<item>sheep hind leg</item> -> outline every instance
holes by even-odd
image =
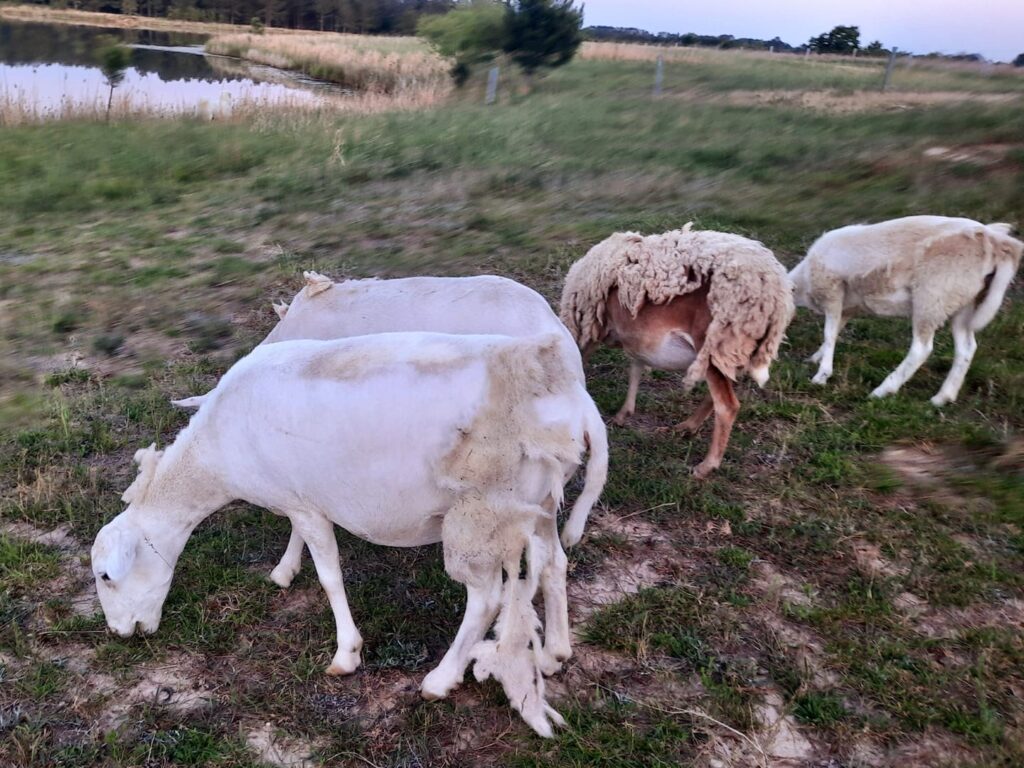
[[[714,410],[714,400],[712,396],[709,392],[691,415],[685,420],[675,425],[672,430],[684,434],[695,434]]]
[[[811,381],[815,384],[824,385],[832,375],[833,369],[835,348],[839,333],[843,325],[843,314],[842,310],[843,298],[841,294],[826,305],[825,312],[824,339],[821,347],[814,355],[818,357],[819,369]]]
[[[933,348],[933,343],[935,328],[933,324],[915,320],[914,325],[912,342],[907,355],[894,371],[890,373],[882,383],[871,392],[871,397],[880,398],[896,393],[913,375],[929,356]]]
[[[282,588],[288,588],[301,568],[301,561],[304,545],[302,538],[293,527],[286,550],[277,566],[270,572],[270,579]]]
[[[692,472],[697,479],[703,479],[720,466],[740,405],[739,401],[735,394],[732,381],[713,367],[708,367],[707,381],[715,415],[712,442],[707,456]]]
[[[931,403],[936,406],[941,406],[956,400],[977,348],[977,343],[971,325],[974,307],[969,306],[960,310],[953,318],[951,324],[951,330],[955,347],[954,361],[947,376],[938,393],[931,399]]]
[[[363,641],[353,621],[345,593],[333,523],[326,518],[305,514],[292,519],[294,530],[308,546],[320,581],[328,597],[336,623],[338,649],[326,671],[333,676],[353,673],[360,663],[360,653]]]
[[[540,576],[540,585],[543,593],[545,612],[543,658],[542,670],[546,675],[554,674],[572,654],[567,598],[567,570],[568,560],[561,546],[558,535],[554,501],[549,498],[544,507],[551,515],[538,521],[537,532],[549,552]]]
[[[632,359],[630,365],[628,390],[626,399],[617,414],[613,417],[612,421],[618,426],[622,426],[626,421],[635,411],[636,398],[641,378],[645,368],[643,364]]]
[[[463,621],[451,646],[437,667],[427,674],[421,686],[421,695],[426,701],[444,698],[461,683],[471,659],[471,650],[483,639],[494,620],[500,605],[502,582],[500,567],[480,583],[467,584],[467,603]]]

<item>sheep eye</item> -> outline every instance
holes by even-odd
[[[102,573],[101,575],[101,579],[105,582],[109,582],[112,580],[111,579],[108,573]]]

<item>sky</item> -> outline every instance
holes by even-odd
[[[862,46],[878,38],[887,48],[893,45],[913,53],[980,53],[992,60],[1009,61],[1024,51],[1024,0],[848,0],[842,3],[823,0],[645,0],[584,0],[584,24],[633,27],[655,32],[718,34],[767,39],[778,37],[795,47],[839,24],[860,27]]]

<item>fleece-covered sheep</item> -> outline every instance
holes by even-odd
[[[336,282],[316,272],[304,272],[305,285],[289,303],[280,302],[273,305],[280,319],[261,344],[300,339],[332,339],[384,332],[419,331],[459,334],[496,334],[519,337],[548,333],[559,334],[562,360],[582,384],[585,380],[579,349],[546,300],[539,293],[515,281],[492,275],[450,278],[425,276],[384,280],[370,279]],[[604,432],[587,437],[593,459],[588,462],[587,480],[562,531],[562,543],[571,547],[580,541],[590,510],[596,501],[607,474],[607,445]],[[272,581],[287,588],[300,569],[303,544],[301,537],[293,530],[285,553],[271,573]],[[181,407],[199,407],[206,396],[173,401]]]
[[[985,327],[998,312],[1007,289],[1021,261],[1024,244],[1011,236],[1012,228],[1009,224],[983,224],[969,219],[934,216],[912,216],[870,225],[852,225],[825,233],[810,248],[807,255],[791,272],[797,304],[825,315],[823,344],[809,360],[820,363],[812,382],[824,385],[832,375],[836,340],[848,319],[859,314],[911,317],[913,338],[908,355],[871,394],[879,398],[897,392],[931,354],[935,332],[950,318],[955,349],[954,362],[938,393],[930,401],[938,407],[956,400],[977,347],[975,333]]]
[[[477,677],[496,676],[525,720],[542,736],[562,720],[545,703],[543,678],[571,654],[566,597],[566,561],[559,544],[555,518],[565,483],[579,465],[586,434],[604,429],[599,413],[581,383],[564,365],[557,335],[516,339],[501,336],[395,333],[328,341],[291,341],[259,347],[229,370],[173,444],[161,453],[152,448],[138,452],[139,476],[123,496],[129,507],[99,532],[92,551],[92,566],[107,624],[120,635],[156,631],[176,562],[195,526],[230,500],[242,499],[288,517],[308,545],[337,622],[338,649],[327,672],[344,675],[359,666],[362,639],[349,613],[333,525],[377,544],[403,547],[442,542],[447,573],[467,586],[467,612],[450,650],[421,684],[424,698],[440,698],[460,683],[471,659],[478,658]],[[537,585],[546,578],[543,648],[532,603]],[[495,641],[483,639],[500,608],[501,617]],[[525,582],[520,583],[520,560],[527,562]]]
[[[695,432],[714,410],[715,420],[713,438],[708,455],[693,471],[701,479],[720,465],[739,406],[732,384],[745,371],[763,386],[793,313],[792,288],[784,269],[764,245],[736,235],[712,231],[695,231],[688,223],[683,229],[646,237],[632,232],[615,234],[595,246],[569,270],[563,291],[560,316],[584,352],[584,359],[599,342],[622,347],[631,361],[628,395],[614,422],[621,424],[634,412],[637,391],[644,367],[685,371],[684,383],[687,387],[706,379],[710,392],[690,418],[676,426],[676,430]]]

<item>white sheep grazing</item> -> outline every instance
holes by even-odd
[[[406,331],[423,331],[460,334],[494,334],[523,337],[552,332],[562,337],[561,349],[565,361],[582,384],[585,380],[580,354],[573,339],[541,294],[513,280],[492,275],[454,278],[428,277],[353,280],[337,283],[315,272],[304,272],[306,284],[289,303],[272,304],[280,320],[261,344],[300,339],[334,339],[374,333]],[[581,539],[589,513],[603,486],[607,465],[607,447],[597,435],[591,448],[597,460],[588,463],[587,481],[563,529],[562,542],[571,547]],[[286,589],[300,570],[303,540],[293,529],[285,552],[270,578]],[[198,407],[203,401],[204,395],[172,402],[182,407]]]
[[[631,361],[628,394],[614,421],[620,425],[633,413],[641,375],[646,367],[685,372],[684,387],[706,379],[709,393],[689,419],[675,426],[678,431],[695,432],[713,411],[715,417],[712,442],[707,456],[694,470],[695,477],[704,478],[720,465],[740,405],[732,384],[745,371],[763,387],[793,312],[792,289],[783,267],[763,244],[733,234],[711,231],[694,231],[689,223],[683,229],[646,237],[632,232],[614,234],[593,247],[569,269],[562,295],[560,316],[586,355],[600,343],[621,346]]]
[[[571,653],[566,596],[566,559],[559,543],[555,519],[564,484],[580,464],[586,436],[603,433],[603,421],[585,389],[564,364],[557,334],[518,340],[505,336],[392,333],[330,341],[293,341],[259,347],[230,369],[169,449],[139,451],[140,475],[123,496],[130,506],[97,534],[91,564],[108,626],[120,635],[156,631],[178,558],[195,526],[223,505],[238,498],[286,516],[307,543],[337,622],[338,648],[327,673],[347,674],[359,665],[362,639],[349,614],[333,525],[376,544],[405,547],[442,542],[447,573],[467,587],[466,615],[451,648],[420,687],[425,699],[441,698],[459,684],[472,657],[485,659],[477,675],[497,674],[526,721],[541,735],[551,735],[551,721],[561,722],[544,701],[543,673],[552,673]],[[532,601],[537,584],[545,581],[545,644],[539,647]],[[500,607],[503,616],[495,647],[482,641]],[[502,587],[518,580],[523,553],[527,561],[527,583]]]
[[[1010,224],[983,224],[969,219],[934,216],[912,216],[871,225],[852,225],[825,233],[811,247],[807,255],[791,272],[797,305],[825,314],[824,342],[810,360],[821,364],[812,382],[824,385],[832,374],[836,339],[848,319],[859,314],[911,317],[913,338],[909,352],[896,369],[870,394],[876,398],[896,393],[931,354],[935,332],[952,316],[951,330],[955,346],[954,362],[940,390],[930,401],[937,407],[956,400],[977,346],[974,334],[985,327],[995,316],[1021,260],[1024,243],[1010,236]]]

